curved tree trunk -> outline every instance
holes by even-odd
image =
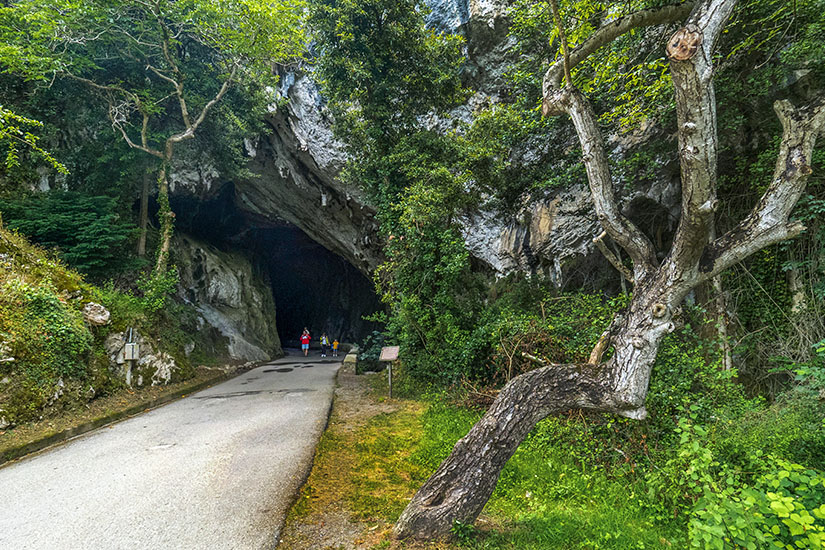
[[[810,160],[817,137],[825,128],[825,97],[818,97],[800,109],[783,100],[773,106],[783,125],[783,137],[772,182],[748,217],[726,234],[708,243],[718,205],[716,194],[717,133],[712,60],[715,43],[737,0],[702,0],[696,3],[687,24],[670,38],[668,48],[676,101],[682,193],[681,217],[671,250],[660,264],[653,244],[621,211],[613,189],[607,156],[595,113],[583,93],[569,85],[561,90],[561,66],[558,61],[544,77],[542,113],[569,115],[578,134],[595,210],[606,234],[626,252],[633,262],[633,298],[623,318],[612,326],[613,356],[602,365],[561,365],[542,368],[516,377],[507,384],[487,413],[456,446],[430,479],[422,486],[402,514],[395,527],[395,536],[430,539],[448,536],[454,521],[469,523],[476,518],[491,495],[502,468],[535,424],[550,414],[576,408],[606,411],[637,419],[646,417],[644,406],[650,375],[663,336],[676,328],[673,320],[687,292],[764,247],[797,236],[805,226],[788,220],[812,170]],[[678,7],[643,11],[593,34],[593,49],[636,26],[647,26],[684,13]],[[580,62],[575,51],[563,57],[565,64]]]
[[[591,408],[602,401],[608,393],[605,382],[599,378],[599,374],[579,365],[560,365],[537,369],[514,378],[502,391],[486,414],[456,445],[448,459],[444,461],[433,476],[421,487],[396,524],[394,533],[400,538],[410,537],[432,539],[448,535],[455,521],[470,523],[478,516],[494,489],[501,470],[522,441],[537,423],[550,414],[572,408]]]
[[[632,418],[645,417],[644,400],[650,373],[662,337],[673,329],[671,306],[660,302],[663,288],[652,283],[647,285],[648,291],[636,294],[614,340],[614,354],[606,364],[554,365],[537,369],[516,377],[506,385],[484,417],[455,446],[451,454],[415,495],[396,523],[395,535],[400,538],[433,539],[448,536],[454,522],[470,523],[476,519],[493,492],[501,470],[527,435],[539,421],[550,415],[572,409],[585,409],[612,412]],[[674,293],[672,299],[680,301],[685,296]]]

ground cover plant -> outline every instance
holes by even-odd
[[[816,366],[800,366],[796,382],[773,400],[747,393],[734,372],[721,369],[721,351],[715,340],[703,336],[706,321],[702,308],[686,311],[688,328],[665,339],[651,379],[650,416],[643,422],[577,410],[540,422],[507,464],[479,521],[474,524],[455,523],[451,529],[452,547],[487,549],[512,548],[628,549],[647,548],[689,548],[716,549],[792,547],[821,549],[823,473],[825,469],[825,410]],[[345,503],[346,514],[373,530],[371,536],[358,538],[364,548],[395,547],[389,530],[418,481],[427,477],[482,415],[496,391],[496,383],[482,387],[478,380],[421,394],[421,384],[403,363],[395,369],[395,391],[406,397],[353,432],[334,431],[330,443],[319,448],[319,459],[336,454],[348,457],[349,473],[339,476],[333,492]],[[496,311],[509,318],[518,307],[524,329],[514,340],[496,338],[499,348],[491,355],[487,380],[502,382],[510,366],[517,372],[530,368],[531,361],[521,356],[514,366],[508,362],[514,342],[526,339],[532,351],[551,361],[586,352],[613,310],[624,302],[595,294],[559,294],[533,280],[513,280],[499,285]],[[369,375],[373,401],[383,401],[387,391],[384,375]],[[311,495],[325,494],[326,476],[313,481]]]
[[[111,284],[96,286],[87,282],[81,274],[65,265],[54,253],[33,245],[19,233],[0,227],[0,380],[0,415],[4,428],[25,422],[61,414],[95,399],[126,389],[123,379],[111,366],[103,344],[107,336],[131,328],[143,334],[176,358],[175,382],[194,376],[193,365],[182,349],[192,338],[186,329],[187,317],[185,308],[166,304],[170,288],[156,289],[148,288],[140,295],[117,289]],[[82,310],[89,302],[105,304],[111,315],[109,325],[93,326],[84,321]]]

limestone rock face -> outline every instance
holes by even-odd
[[[88,302],[84,307],[82,311],[84,319],[88,324],[95,326],[102,326],[108,324],[110,321],[111,314],[103,305],[92,302]]]
[[[237,252],[229,253],[185,235],[178,235],[174,244],[175,261],[180,273],[179,297],[186,302],[191,303],[201,316],[203,326],[211,326],[228,339],[228,353],[231,359],[242,361],[254,361],[265,360],[281,355],[282,351],[275,323],[275,305],[266,275],[261,269],[256,269],[248,258]]]
[[[288,106],[271,113],[268,121],[274,131],[270,135],[259,138],[254,145],[255,156],[251,159],[249,167],[257,177],[235,182],[237,206],[254,216],[275,222],[284,220],[300,228],[311,238],[345,259],[364,273],[370,273],[381,261],[373,209],[367,206],[359,190],[345,188],[338,178],[346,157],[341,144],[334,140],[316,88],[308,75],[298,75],[286,93],[290,99]]]
[[[369,276],[382,259],[374,213],[359,190],[345,187],[338,178],[347,158],[345,148],[332,134],[330,116],[309,67],[281,74],[279,88],[273,91],[274,99],[289,99],[284,106],[272,108],[267,121],[273,132],[244,143],[254,177],[234,182],[236,206],[254,219],[277,223],[285,220],[303,230],[310,237]],[[577,185],[528,202],[514,219],[500,220],[488,212],[477,212],[464,217],[464,235],[470,252],[499,276],[515,271],[542,272],[563,285],[571,269],[581,269],[581,261],[602,262],[591,240],[602,231],[594,213],[586,180]],[[510,3],[504,0],[426,0],[431,11],[426,20],[433,29],[461,33],[466,39],[467,63],[462,74],[466,84],[477,92],[451,113],[451,118],[470,122],[474,112],[500,101],[508,84],[504,76],[512,61],[512,40],[507,35],[509,24],[507,12]],[[654,203],[669,214],[674,225],[678,215],[678,186],[676,180],[646,189],[637,189],[621,199],[626,214],[641,213]],[[214,191],[220,178],[206,158],[176,166],[172,176],[177,192],[203,197]],[[614,156],[631,146],[621,137],[608,141]],[[430,126],[453,125],[451,121],[435,119],[424,121]]]
[[[116,372],[129,386],[138,387],[166,385],[173,381],[179,369],[173,357],[166,353],[159,351],[155,343],[137,332],[132,332],[132,342],[138,345],[139,359],[132,364],[125,360],[125,350],[128,340],[126,332],[111,333],[104,342],[104,346],[110,361],[110,368]]]
[[[593,254],[603,263],[592,241],[603,231],[596,217],[589,188],[583,183],[568,188],[525,206],[517,219],[506,222],[499,220],[490,212],[479,212],[463,219],[463,233],[469,250],[477,258],[483,261],[498,275],[505,275],[516,270],[529,273],[542,272],[558,285],[563,284],[569,269]],[[663,181],[650,186],[636,189],[622,197],[623,211],[646,231],[645,219],[669,224],[671,231],[675,229],[679,208],[679,188],[677,182]]]

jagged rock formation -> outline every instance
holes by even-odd
[[[175,360],[170,354],[160,351],[155,343],[136,332],[132,332],[132,341],[128,339],[127,332],[118,332],[108,336],[104,342],[104,346],[110,362],[111,368],[127,386],[139,388],[149,386],[166,385],[176,380],[180,370]],[[139,354],[139,359],[133,362],[127,361],[124,353],[127,343],[133,343],[138,346]]]
[[[265,360],[282,355],[282,350],[275,323],[275,305],[266,273],[256,267],[248,258],[237,252],[225,252],[185,235],[178,235],[174,244],[175,260],[180,272],[179,298],[193,305],[200,315],[199,327],[213,327],[223,337],[228,338],[227,351],[229,358],[240,361],[252,361]]]
[[[381,262],[379,238],[373,212],[358,189],[346,189],[338,177],[347,157],[343,145],[332,136],[330,118],[310,68],[282,73],[277,98],[290,100],[282,107],[273,109],[268,120],[273,132],[244,144],[256,177],[234,182],[237,207],[266,222],[288,221],[367,275]],[[581,184],[531,200],[515,219],[502,220],[485,211],[466,216],[464,234],[471,253],[499,277],[515,270],[545,274],[561,286],[573,271],[586,270],[601,259],[591,240],[601,232],[585,180]],[[503,75],[510,65],[512,41],[508,36],[507,2],[500,0],[428,0],[431,12],[426,20],[432,28],[462,33],[467,41],[467,64],[464,70],[465,83],[477,91],[466,103],[450,113],[453,118],[469,121],[476,110],[498,102],[506,83]],[[190,163],[177,169],[171,180],[175,192],[205,197],[216,189],[221,177],[207,162]],[[633,204],[654,205],[672,213],[671,227],[678,212],[678,186],[674,185],[635,191],[622,201],[632,218]],[[617,156],[629,147],[624,139],[611,144]]]

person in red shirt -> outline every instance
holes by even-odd
[[[300,338],[301,342],[301,346],[304,353],[304,357],[308,355],[309,345],[311,338],[310,334],[307,328],[305,327],[302,334]]]

